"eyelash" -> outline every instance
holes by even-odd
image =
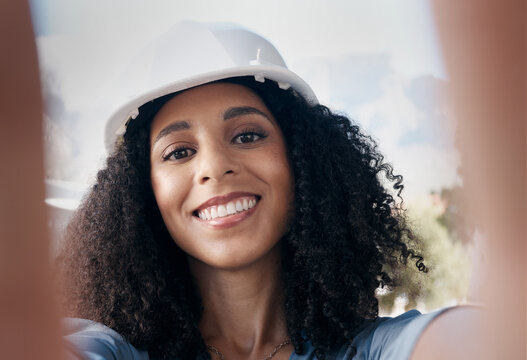
[[[260,141],[266,138],[268,136],[264,132],[253,128],[247,128],[236,135],[231,142],[238,145],[244,145],[249,144]],[[173,160],[181,160],[191,156],[196,153],[196,150],[186,146],[180,146],[172,150],[162,157],[163,161],[167,161],[171,159],[175,155],[179,153],[185,152],[184,156],[175,157]],[[252,141],[244,142],[235,142],[243,136],[251,136],[253,137]],[[256,137],[256,139],[253,138]]]
[[[183,156],[174,158],[175,161],[180,160],[188,157],[197,152],[193,149],[185,146],[181,146],[172,150],[167,154],[162,157],[163,161],[166,161],[171,159],[173,155],[174,155],[179,152],[183,152],[183,151],[187,152],[186,156]],[[188,152],[193,152],[189,156]]]
[[[267,136],[267,134],[260,130],[252,128],[246,128],[246,129],[237,134],[233,139],[232,142],[233,143],[241,145],[247,144],[259,141],[265,139]],[[258,137],[257,139],[247,142],[239,142],[241,143],[236,142],[236,139],[238,139],[243,136],[247,136],[249,135]]]

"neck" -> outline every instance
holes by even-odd
[[[236,269],[220,269],[211,267],[194,259],[189,259],[189,266],[199,289],[204,308],[200,323],[200,330],[206,343],[213,345],[222,351],[229,358],[243,357],[248,358],[261,358],[263,354],[269,353],[274,347],[288,338],[283,311],[283,292],[282,287],[279,248],[265,258],[255,263]]]

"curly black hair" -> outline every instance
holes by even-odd
[[[378,317],[378,305],[374,290],[380,287],[397,285],[397,271],[411,259],[420,271],[427,271],[418,250],[418,242],[408,225],[401,205],[402,177],[394,174],[391,166],[385,162],[372,138],[362,133],[358,126],[345,116],[333,113],[326,106],[310,104],[293,90],[282,90],[272,81],[260,83],[246,77],[225,80],[247,86],[258,94],[278,121],[285,139],[295,180],[294,212],[286,234],[281,240],[283,255],[284,308],[288,332],[297,353],[303,353],[306,336],[313,344],[317,358],[326,359],[341,345],[350,344],[364,320]],[[70,222],[58,261],[68,314],[100,322],[117,331],[137,348],[147,350],[151,359],[210,359],[198,327],[202,310],[200,296],[190,276],[185,254],[175,244],[165,227],[155,201],[150,181],[149,140],[149,123],[157,110],[173,95],[169,95],[144,105],[140,110],[141,116],[130,124],[122,142],[107,160],[106,168],[98,172],[95,184]]]

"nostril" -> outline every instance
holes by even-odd
[[[235,174],[236,171],[234,170],[227,170],[223,172],[224,173],[218,172],[218,174],[213,174],[213,176],[202,176],[199,181],[202,183],[208,182],[210,180],[220,181],[222,177],[228,174]]]

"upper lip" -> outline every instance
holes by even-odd
[[[227,194],[219,196],[216,196],[209,199],[197,207],[195,211],[198,211],[208,207],[220,204],[223,204],[228,202],[233,199],[245,196],[254,196],[259,197],[258,195],[254,193],[244,192],[232,192]]]

